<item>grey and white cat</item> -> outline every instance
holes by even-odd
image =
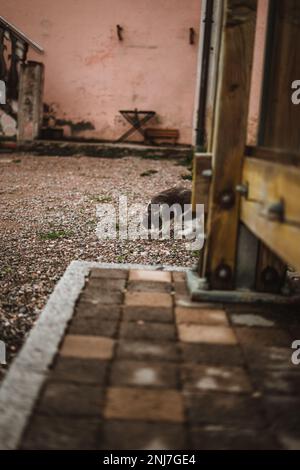
[[[195,216],[191,212],[191,198],[192,194],[191,190],[181,187],[174,187],[153,196],[147,207],[147,213],[144,218],[144,225],[149,231],[154,230],[159,230],[160,232],[164,230],[169,230],[170,227],[165,225],[171,223],[178,216],[182,217],[182,215],[188,219],[187,215],[189,214],[191,219]],[[170,220],[164,216],[167,208],[173,208],[172,212],[168,211],[168,216],[170,213]],[[184,231],[190,227],[182,227]],[[182,232],[183,236],[184,232]]]

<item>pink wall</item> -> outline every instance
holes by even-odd
[[[45,102],[54,105],[57,117],[75,122],[86,121],[91,122],[95,129],[84,132],[84,136],[112,140],[116,139],[127,127],[117,110],[134,108],[155,110],[158,115],[156,126],[180,129],[181,143],[191,143],[197,60],[197,36],[194,47],[189,44],[189,28],[193,27],[199,35],[201,0],[55,0],[51,2],[47,0],[1,0],[1,15],[13,23],[45,48],[44,56],[31,54],[31,58],[45,62],[46,69]],[[124,41],[119,43],[116,33],[117,23],[124,27]]]

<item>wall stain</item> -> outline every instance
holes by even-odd
[[[81,132],[86,131],[95,130],[95,126],[92,122],[87,120],[75,121],[68,119],[58,118],[57,115],[59,112],[59,107],[54,103],[50,104],[44,103],[44,120],[43,124],[45,128],[51,128],[58,127],[69,126],[72,135]]]
[[[72,120],[64,119],[56,119],[56,125],[60,127],[61,126],[70,126],[73,135],[73,133],[75,133],[84,131],[89,130],[95,130],[95,126],[89,121],[84,121],[84,120],[77,122],[73,122]]]
[[[102,62],[108,59],[113,57],[113,50],[111,47],[109,50],[103,51],[99,51],[94,54],[89,56],[85,58],[85,65],[90,66],[90,65],[94,65]]]

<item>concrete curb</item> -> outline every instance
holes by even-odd
[[[152,270],[165,271],[187,272],[191,270],[191,268],[185,267],[172,266],[164,265],[147,265],[130,263],[126,264],[126,263],[122,264],[114,263],[94,263],[92,262],[88,264],[90,264],[91,268],[106,268],[127,269],[125,270],[132,269]]]
[[[79,261],[73,261],[68,267],[63,276],[57,284],[37,322],[31,331],[24,345],[11,366],[0,388],[0,450],[12,450],[17,448],[42,386],[46,377],[49,367],[53,361],[69,321],[73,315],[74,307],[80,293],[85,284],[85,280],[92,268],[142,269],[186,272],[190,268],[183,268],[159,265],[155,266],[130,264],[103,263]]]
[[[66,156],[83,155],[92,157],[111,158],[121,158],[129,156],[148,158],[154,158],[183,159],[190,158],[193,151],[191,146],[148,146],[136,144],[122,143],[86,143],[84,142],[36,140],[32,142],[20,142],[15,145],[15,151],[30,152],[36,155],[52,156]]]
[[[79,294],[85,283],[85,277],[89,271],[89,264],[80,262],[74,261],[69,266],[61,279],[56,286],[40,316],[23,347],[10,368],[0,389],[0,450],[16,449],[45,378],[46,373],[54,358],[68,322],[72,316],[75,303]]]

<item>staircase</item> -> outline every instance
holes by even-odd
[[[18,130],[18,103],[20,76],[22,64],[27,64],[27,59],[28,51],[30,47],[38,53],[43,53],[43,49],[36,43],[30,39],[21,31],[2,17],[0,15],[0,79],[5,83],[6,91],[6,104],[0,104],[0,138],[16,138]]]

